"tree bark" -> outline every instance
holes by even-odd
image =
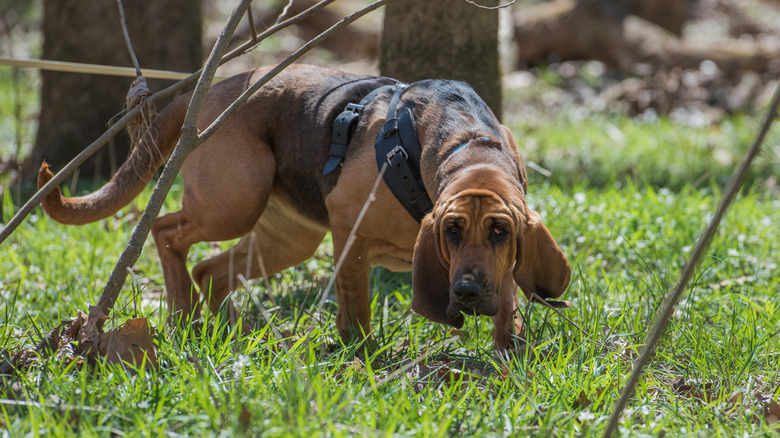
[[[500,119],[501,115],[501,91],[498,40],[498,11],[479,8],[462,0],[395,0],[386,7],[380,59],[381,74],[409,82],[432,78],[440,78],[462,80],[470,84]],[[478,2],[486,7],[498,5],[498,0],[482,0]]]
[[[126,94],[132,79],[70,73],[42,72],[41,112],[36,143],[27,167],[34,172],[44,159],[56,168],[60,168],[103,132],[110,119],[122,111]],[[131,66],[132,62],[123,36],[116,2],[104,0],[45,0],[43,24],[43,59],[125,66]],[[199,68],[202,59],[201,2],[189,0],[169,0],[161,2],[150,0],[123,1],[128,30],[134,49],[142,68],[157,68],[189,72]],[[83,164],[80,170],[83,177],[97,173],[107,178],[112,167],[107,154],[98,154]],[[121,161],[129,151],[127,137],[123,135],[114,142],[116,160]],[[157,89],[170,82],[164,81],[149,81],[151,89]]]

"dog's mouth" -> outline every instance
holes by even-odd
[[[498,313],[498,303],[494,300],[485,300],[485,301],[476,305],[464,305],[455,301],[450,301],[446,310],[446,314],[448,318],[456,319],[459,315],[461,313],[474,316],[481,315],[492,316]]]
[[[459,300],[451,295],[450,300],[446,309],[446,314],[448,318],[456,319],[460,313],[476,316],[481,315],[492,316],[498,313],[498,303],[497,296],[494,294],[486,293],[487,297],[476,299],[477,300],[467,301]]]

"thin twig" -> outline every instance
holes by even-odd
[[[645,341],[645,345],[641,354],[634,364],[633,370],[615,407],[603,436],[610,437],[617,428],[619,419],[628,401],[634,394],[635,387],[645,367],[653,357],[655,348],[669,321],[683,292],[696,269],[700,260],[717,230],[723,217],[742,186],[753,161],[760,151],[763,142],[777,114],[780,101],[780,84],[778,84],[773,99],[767,112],[766,117],[754,142],[746,152],[740,165],[735,171],[728,184],[713,217],[710,221],[705,231],[700,237],[692,254],[685,266],[678,282],[672,291],[667,295],[661,311],[656,315],[654,326]]]
[[[141,113],[141,107],[135,107],[127,112],[124,116],[111,126],[97,139],[72,160],[47,183],[32,196],[3,228],[0,232],[0,244],[2,244],[23,221],[32,210],[39,205],[48,194],[62,183],[71,173],[112,138],[124,129],[125,125]],[[155,94],[152,99],[161,99],[169,96],[188,85],[198,77],[194,75],[192,77]]]
[[[464,0],[464,1],[477,7],[483,9],[491,10],[495,10],[509,7],[510,6],[517,2],[517,0],[512,0],[508,3],[492,7],[479,4],[472,0]]]
[[[247,16],[252,37],[253,38],[249,41],[256,42],[258,37],[258,36],[256,28],[254,21],[252,10],[250,4],[250,8],[248,9]]]
[[[323,0],[291,18],[276,25],[271,26],[256,37],[256,40],[252,39],[245,42],[224,56],[222,62],[227,62],[252,50],[263,40],[269,36],[274,34],[283,29],[299,22],[307,18],[319,10],[333,2],[336,0]]]
[[[136,71],[136,76],[140,77],[142,75],[139,63],[133,48],[130,38],[126,23],[125,15],[122,0],[116,0],[119,12],[120,17],[120,21],[123,32],[124,38],[134,66]]]
[[[99,75],[126,77],[137,77],[135,68],[76,62],[56,61],[39,59],[19,58],[11,58],[0,56],[0,65],[37,69],[45,71],[53,71],[73,73],[83,73]],[[188,79],[193,73],[188,73],[166,70],[144,68],[143,72],[145,77],[157,79],[179,80]]]
[[[277,18],[275,23],[274,24],[274,25],[278,25],[281,21],[287,14],[289,10],[293,3],[293,0],[288,0],[287,4],[285,6],[282,11]]]

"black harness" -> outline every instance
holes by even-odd
[[[333,136],[328,159],[322,173],[327,175],[337,168],[344,158],[352,132],[365,106],[379,94],[388,90],[393,90],[385,122],[375,141],[375,146],[377,165],[381,173],[384,167],[383,180],[396,198],[418,223],[431,210],[433,205],[425,189],[420,172],[421,149],[416,132],[414,117],[411,109],[403,106],[399,111],[397,107],[401,101],[401,95],[408,88],[407,84],[398,83],[377,88],[362,99],[359,104],[348,103],[345,109],[334,121]]]

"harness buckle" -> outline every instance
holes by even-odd
[[[345,111],[351,111],[357,114],[361,114],[362,110],[364,109],[364,105],[357,104],[353,103],[349,103],[345,108]]]
[[[394,149],[387,153],[387,160],[388,164],[392,165],[391,161],[397,154],[401,154],[405,160],[408,160],[408,154],[406,150],[401,145],[397,145]]]

